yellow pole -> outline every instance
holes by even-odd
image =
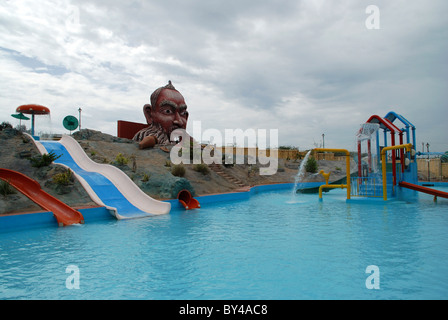
[[[389,150],[403,149],[405,148],[407,152],[410,152],[412,148],[412,144],[408,143],[410,144],[405,144],[393,146],[386,147],[382,149],[381,154],[382,168],[382,172],[383,178],[382,176],[383,182],[383,200],[387,201],[387,187],[386,166],[386,152]]]
[[[322,192],[324,188],[340,188],[342,189],[347,188],[347,185],[343,184],[338,184],[340,185],[321,185],[319,188],[319,198],[321,201],[322,197]]]
[[[346,164],[347,182],[347,186],[346,184],[347,190],[347,199],[350,199],[350,154],[348,150],[344,149],[321,148],[320,148],[315,148],[314,150],[318,152],[340,152],[345,153],[346,157]]]

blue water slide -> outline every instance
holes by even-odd
[[[71,149],[68,151],[64,144],[57,141],[39,141],[37,143],[42,145],[49,154],[51,152],[60,157],[53,162],[70,168],[94,201],[98,204],[106,206],[117,219],[124,219],[137,218],[167,213],[170,211],[170,204],[152,199],[141,191],[122,171],[109,165],[103,165],[92,162],[82,150],[75,149],[77,154],[74,158],[75,153],[69,145],[77,144],[74,139],[67,137],[64,139],[70,143],[67,146]],[[105,166],[108,177],[96,171],[95,168],[104,168]],[[138,191],[130,190],[130,182]],[[123,193],[128,193],[128,199]],[[89,170],[85,169],[90,166]],[[116,177],[120,178],[114,179]]]

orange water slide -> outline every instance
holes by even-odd
[[[186,210],[197,209],[195,208],[200,208],[200,204],[198,200],[193,198],[190,192],[189,191],[184,189],[185,190],[181,190],[178,194],[178,201],[183,205]]]
[[[436,196],[434,197],[439,197],[448,198],[448,193],[442,191],[421,186],[406,182],[401,182],[398,184],[402,187],[408,188],[414,190],[432,195]]]
[[[57,221],[59,226],[65,226],[80,223],[84,223],[84,219],[81,213],[52,196],[43,190],[38,182],[19,172],[7,169],[0,168],[0,178],[6,181],[37,204],[44,209],[53,213]]]

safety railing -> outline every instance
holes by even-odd
[[[377,177],[352,177],[351,180],[351,196],[356,197],[383,197],[383,191],[382,180]]]

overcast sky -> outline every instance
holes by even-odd
[[[117,119],[145,123],[142,108],[152,92],[170,80],[185,98],[190,116],[187,130],[192,132],[193,121],[202,121],[202,131],[211,128],[220,130],[224,134],[224,129],[278,129],[279,145],[297,146],[302,150],[322,145],[322,133],[327,147],[355,150],[355,132],[372,115],[385,116],[390,110],[402,115],[417,127],[417,150],[421,151],[423,143],[430,143],[430,151],[448,151],[448,145],[448,0],[340,0],[269,0],[160,0],[121,1],[116,0],[46,1],[0,0],[0,120],[17,125],[19,121],[11,117],[17,106],[30,103],[43,104],[51,109],[51,126],[48,117],[37,117],[36,131],[50,131],[54,133],[69,133],[61,126],[65,115],[78,116],[78,107],[82,108],[82,127],[117,135]],[[375,11],[365,11],[369,5],[375,5],[379,12]],[[394,122],[401,128],[401,122]]]

